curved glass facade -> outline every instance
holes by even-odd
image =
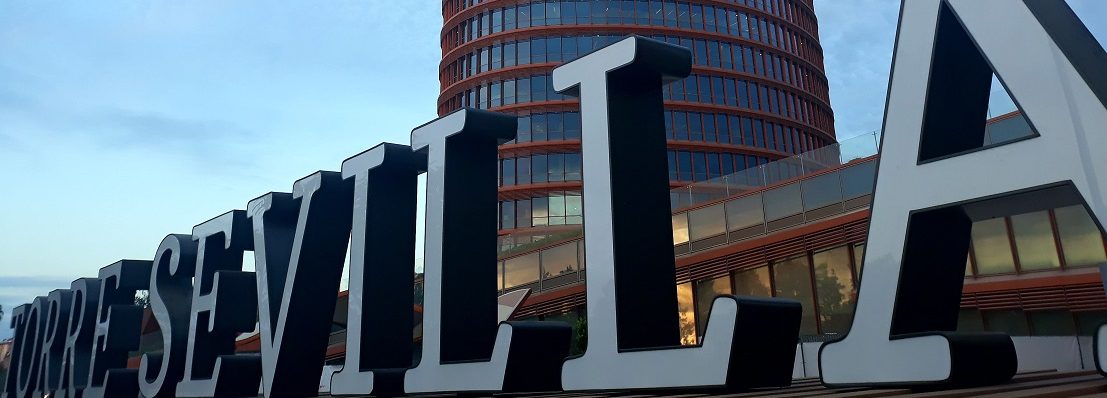
[[[689,48],[694,56],[692,76],[665,87],[664,96],[670,184],[674,187],[722,176],[834,143],[833,121],[815,17],[810,0],[521,0],[446,0],[443,4],[442,56],[438,108],[440,116],[468,106],[520,115],[518,138],[501,147],[499,170],[501,208],[499,224],[502,231],[579,224],[583,219],[570,201],[579,201],[581,187],[579,102],[552,90],[549,73],[558,65],[633,33]]]

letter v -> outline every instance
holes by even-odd
[[[340,173],[321,171],[295,182],[293,193],[270,193],[249,202],[248,213],[253,229],[261,341],[263,389],[265,397],[303,397],[316,396],[329,335],[350,232],[352,197],[348,184],[344,183]]]

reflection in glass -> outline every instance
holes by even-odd
[[[768,265],[760,267],[736,272],[733,275],[734,281],[735,295],[771,297],[772,291]]]
[[[1078,332],[1080,336],[1092,336],[1096,334],[1099,326],[1107,322],[1107,311],[1081,311],[1077,312],[1073,312],[1077,322]]]
[[[681,213],[672,216],[673,236],[675,246],[676,245],[687,243],[689,240],[688,226],[687,213]]]
[[[842,201],[842,193],[838,172],[833,172],[808,179],[802,183],[804,207],[809,211],[838,203]]]
[[[844,246],[813,254],[814,269],[820,317],[823,333],[844,333],[850,327],[855,301],[855,292],[851,272],[849,246]]]
[[[984,311],[983,316],[986,324],[989,331],[1002,332],[1012,336],[1025,336],[1029,335],[1029,327],[1024,311],[1017,309],[1010,310],[996,310]]]
[[[975,222],[972,227],[972,245],[975,256],[978,273],[982,275],[1009,273],[1014,273],[1014,263],[1004,217]]]
[[[503,271],[504,263],[505,262],[501,261],[497,263],[498,272],[497,270],[497,285],[499,290],[504,290],[504,278]]]
[[[578,195],[567,194],[565,197],[566,223],[569,224],[582,224],[583,221],[582,216],[582,197]]]
[[[544,278],[553,277],[572,273],[576,271],[578,267],[578,258],[576,250],[577,246],[574,242],[547,249],[541,252],[542,268]]]
[[[767,220],[771,221],[802,213],[802,208],[801,197],[799,184],[793,184],[770,190],[764,192],[765,215]]]
[[[731,284],[729,275],[709,280],[696,282],[696,305],[697,309],[696,314],[697,328],[701,337],[705,332],[705,325],[708,319],[710,308],[715,298],[720,295],[726,295],[731,294]]]
[[[532,207],[532,226],[543,226],[548,225],[549,210],[548,209],[548,198],[540,197],[531,199]]]
[[[849,199],[865,195],[871,194],[875,183],[875,177],[876,161],[869,161],[858,165],[854,165],[844,169],[840,172],[844,198]]]
[[[1048,212],[1043,211],[1012,216],[1011,221],[1020,263],[1020,267],[1023,271],[1055,269],[1060,268],[1060,263],[1053,234]]]
[[[862,270],[864,261],[865,244],[856,244],[853,246],[854,256],[854,262],[853,266],[855,275],[857,275],[857,280],[859,281],[862,274]]]
[[[689,221],[689,236],[690,240],[694,241],[719,235],[726,233],[726,221],[723,205],[719,204],[695,210],[688,213]]]
[[[1055,209],[1054,211],[1066,264],[1068,267],[1095,265],[1100,263],[1107,262],[1107,256],[1104,251],[1103,236],[1091,218],[1089,213],[1083,205],[1076,205]]]
[[[694,301],[691,283],[683,283],[676,286],[677,292],[681,340],[681,345],[693,345],[697,343],[696,332],[696,314],[694,308]]]
[[[814,335],[818,333],[816,323],[810,271],[806,256],[801,256],[774,263],[772,268],[775,284],[775,297],[795,299],[801,303],[803,308],[800,331],[801,335]]]
[[[538,281],[539,271],[539,253],[534,253],[506,260],[504,274],[505,289],[527,284]]]
[[[728,225],[728,230],[733,231],[757,225],[764,224],[764,215],[762,207],[761,195],[751,195],[733,200],[726,203],[726,217]]]
[[[1049,310],[1045,311],[1033,311],[1026,313],[1029,316],[1032,327],[1032,334],[1035,336],[1072,336],[1076,335],[1076,325],[1072,314],[1066,310]]]
[[[982,314],[978,309],[972,308],[961,308],[959,311],[958,318],[957,331],[962,332],[981,332],[985,331]]]
[[[990,123],[986,127],[985,140],[984,144],[988,145],[1007,142],[1033,135],[1034,133],[1029,124],[1024,116],[1020,114],[1017,116]]]

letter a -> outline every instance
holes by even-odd
[[[942,387],[999,383],[1009,380],[1017,370],[1017,358],[1010,336],[998,333],[955,333],[972,222],[1075,204],[1085,205],[1100,221],[1107,220],[1107,157],[1101,153],[1107,146],[1107,119],[1104,51],[1063,1],[951,0],[904,0],[889,90],[864,268],[853,325],[844,339],[823,345],[820,355],[821,377],[827,385],[897,385]],[[992,72],[1004,85],[1036,133],[1024,139],[985,146],[985,125]]]

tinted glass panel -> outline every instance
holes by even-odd
[[[794,184],[766,191],[764,194],[765,215],[767,220],[775,220],[801,213],[802,209],[801,197],[799,184]]]
[[[1103,238],[1098,228],[1083,205],[1078,205],[1055,209],[1054,211],[1067,267],[1094,265],[1107,261],[1104,250]]]
[[[854,287],[851,271],[849,247],[844,246],[813,254],[814,270],[822,333],[843,333],[849,328],[852,318],[854,303]]]
[[[1002,217],[974,223],[972,227],[972,245],[975,256],[978,273],[982,275],[1006,273],[1014,272],[1013,258],[1006,228],[1006,223]]]
[[[685,345],[692,345],[697,343],[696,332],[696,314],[694,308],[694,301],[691,283],[685,283],[677,285],[677,293],[681,339],[681,343]]]
[[[772,291],[768,265],[737,272],[733,274],[735,291],[734,294],[738,295],[772,297]]]
[[[698,334],[702,336],[706,330],[704,328],[707,321],[711,305],[716,296],[731,294],[730,280],[729,276],[724,276],[715,279],[697,282],[696,285],[696,296],[697,306],[696,317]]]
[[[957,331],[962,332],[980,332],[985,331],[982,314],[978,309],[962,308],[959,312]]]
[[[842,193],[838,172],[833,172],[806,180],[802,183],[803,191],[803,201],[807,210],[812,210],[838,203],[842,201]]]
[[[751,195],[727,202],[726,207],[728,230],[733,231],[765,223],[761,200],[761,195]]]
[[[1029,335],[1029,326],[1027,322],[1025,314],[1022,310],[995,310],[991,311],[984,311],[983,315],[988,331],[1004,332],[1012,336],[1025,336]]]
[[[1068,310],[1051,310],[1049,311],[1033,311],[1028,313],[1032,327],[1032,334],[1036,336],[1072,336],[1076,335],[1076,324],[1073,316]]]
[[[539,253],[533,253],[528,255],[505,260],[505,289],[538,281],[539,265]]]
[[[810,271],[806,256],[802,256],[774,263],[773,270],[775,285],[775,296],[797,300],[802,304],[803,308],[800,331],[801,335],[814,335],[818,333],[816,323]]]
[[[1033,135],[1033,131],[1024,116],[1021,115],[997,122],[988,124],[986,130],[985,145],[1001,143],[1006,142]]]
[[[719,204],[689,212],[689,236],[690,240],[695,241],[726,233],[726,221],[723,204]]]
[[[689,239],[687,213],[680,213],[682,214],[673,215],[672,218],[673,234],[674,244],[680,244],[687,243]]]
[[[1053,234],[1048,211],[1037,212],[1017,215],[1011,217],[1011,221],[1020,263],[1021,271],[1035,270],[1055,269],[1060,267],[1060,263]]]
[[[568,274],[576,271],[579,267],[577,261],[578,257],[576,252],[577,246],[574,242],[545,250],[541,253],[543,274],[545,278]]]
[[[1079,335],[1084,336],[1095,336],[1099,326],[1107,321],[1107,311],[1082,311],[1072,313],[1075,315],[1077,323]]]
[[[854,260],[854,265],[853,263],[855,273],[857,276],[857,280],[860,280],[861,272],[863,265],[863,257],[865,248],[865,244],[858,244],[853,246]]]
[[[847,199],[865,195],[871,194],[875,180],[875,175],[876,161],[870,161],[846,168],[840,171],[843,190],[843,196]]]

